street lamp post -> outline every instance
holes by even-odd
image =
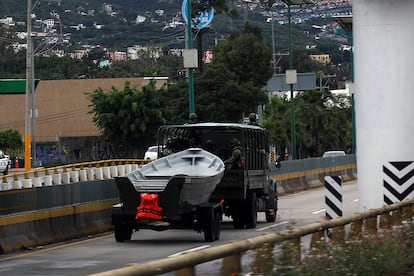
[[[193,70],[192,68],[188,68],[188,75],[189,95],[189,114],[194,113],[195,111],[194,89],[194,79]],[[188,50],[193,48],[192,43],[192,17],[191,4],[191,0],[187,0],[187,16],[188,20],[187,25],[187,34],[188,42],[187,46]]]
[[[27,0],[27,42],[26,65],[26,83],[25,106],[25,131],[24,142],[25,148],[24,161],[24,165],[25,169],[31,169],[31,117],[34,116],[32,108],[32,102],[31,95],[33,92],[33,42],[31,34],[32,30],[32,20],[31,16],[32,12],[32,0]]]
[[[294,106],[294,99],[293,86],[296,82],[296,70],[293,70],[293,58],[292,47],[291,12],[291,5],[297,5],[312,4],[314,0],[281,0],[286,4],[288,8],[288,32],[289,54],[289,69],[286,73],[286,82],[290,87],[290,97],[291,103],[290,101],[291,113],[291,156],[292,160],[296,160],[296,130]]]

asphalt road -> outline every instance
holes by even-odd
[[[26,250],[6,255],[0,255],[0,275],[86,275],[122,267],[129,263],[142,262],[170,257],[190,250],[202,250],[203,248],[256,236],[268,231],[280,231],[290,227],[305,225],[322,219],[325,214],[325,194],[323,188],[291,195],[280,197],[279,202],[278,220],[274,223],[265,223],[264,214],[259,213],[257,229],[234,229],[230,220],[226,217],[222,225],[220,241],[212,243],[205,243],[203,233],[197,233],[191,230],[170,230],[159,232],[148,230],[142,230],[134,233],[131,241],[122,243],[116,243],[112,232],[79,240]],[[355,182],[349,182],[343,186],[343,208],[345,216],[357,212],[357,186]],[[197,275],[216,275],[220,265],[218,260],[209,263],[197,266]],[[248,252],[243,256],[243,262],[249,262],[252,255]]]

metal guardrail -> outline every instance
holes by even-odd
[[[273,247],[279,244],[282,244],[284,260],[291,264],[298,264],[302,258],[302,253],[308,254],[317,252],[328,243],[340,244],[348,240],[360,240],[366,237],[371,237],[378,236],[384,230],[388,230],[403,223],[403,221],[412,220],[414,217],[414,199],[405,201],[400,202],[381,208],[371,210],[367,212],[346,217],[342,217],[327,221],[320,222],[279,232],[273,232],[252,238],[239,241],[233,241],[226,244],[205,249],[196,252],[192,252],[174,257],[142,263],[133,263],[129,264],[125,267],[95,274],[95,276],[132,275],[158,275],[163,273],[175,271],[175,275],[179,276],[184,275],[195,275],[197,265],[222,258],[222,266],[216,275],[242,275],[241,257],[247,250],[256,250],[256,257],[261,254],[264,249],[267,254],[273,254]],[[301,239],[308,235],[312,235],[307,252],[304,248],[304,244]],[[325,235],[328,229],[331,231],[330,238]],[[268,259],[274,260],[273,256],[267,256]],[[348,231],[344,231],[346,226],[349,226]]]

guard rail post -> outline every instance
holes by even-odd
[[[321,231],[314,232],[311,237],[310,248],[310,250],[314,251],[318,251],[317,252],[324,248],[326,244],[325,241],[325,230],[321,230]]]
[[[98,180],[102,180],[104,179],[103,175],[103,171],[101,166],[99,162],[97,162],[94,170],[95,174],[95,179]]]
[[[113,178],[118,176],[118,170],[116,164],[114,160],[112,160],[110,168],[111,177],[113,177]]]
[[[389,212],[388,212],[381,214],[380,217],[379,227],[383,229],[390,229],[392,228],[391,221],[391,216]]]
[[[33,183],[32,179],[30,179],[28,174],[26,171],[24,174],[23,187],[26,188],[31,188],[33,187]]]
[[[45,174],[43,178],[44,184],[44,186],[52,186],[52,177],[49,173],[49,170],[47,169],[45,169]]]
[[[301,252],[300,237],[295,238],[291,239],[285,241],[282,247],[283,248],[283,252],[282,265],[285,266],[294,266],[300,263],[301,259]]]
[[[377,216],[373,216],[368,218],[365,220],[365,226],[366,234],[370,236],[372,236],[376,235],[378,230],[377,225]]]
[[[343,244],[345,241],[345,232],[344,225],[340,225],[333,228],[332,227],[331,236],[331,243],[337,245]]]
[[[241,253],[235,253],[235,254],[228,256],[224,257],[223,260],[222,264],[221,273],[220,275],[238,275],[242,272],[241,265]]]
[[[266,243],[261,247],[256,250],[255,259],[255,260],[251,268],[252,268],[252,273],[255,275],[270,275],[273,273],[274,259],[273,252],[274,244],[272,243]]]
[[[391,219],[392,223],[393,226],[397,226],[401,225],[401,208],[394,210],[391,215]]]
[[[196,275],[194,267],[186,267],[188,268],[184,268],[176,271],[175,275],[178,276],[194,276]]]
[[[404,206],[402,209],[402,220],[407,221],[411,219],[413,214],[412,211],[412,210],[411,206]]]
[[[40,177],[39,176],[38,170],[35,170],[34,172],[33,183],[33,187],[41,187],[42,185],[42,181]]]
[[[54,171],[54,173],[52,178],[53,180],[53,185],[61,185],[62,183],[62,177],[60,173],[59,173],[57,168],[55,166]]]
[[[363,236],[362,233],[362,228],[363,224],[362,221],[358,220],[351,223],[350,228],[349,234],[348,236],[349,240],[355,241],[357,240],[361,240]]]

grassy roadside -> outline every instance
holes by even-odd
[[[368,237],[362,240],[354,241],[348,241],[341,245],[328,245],[316,252],[309,252],[298,266],[280,266],[273,275],[359,275],[414,275],[414,225],[412,221],[404,226],[400,226],[392,230],[385,231],[379,235]]]

